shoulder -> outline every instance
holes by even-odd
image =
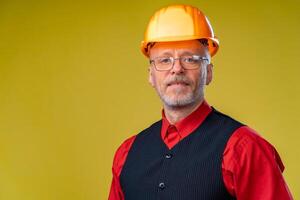
[[[230,139],[231,141],[234,145],[235,151],[239,151],[239,152],[243,151],[244,148],[247,147],[246,150],[251,150],[251,148],[258,149],[269,150],[273,151],[275,149],[272,144],[271,144],[258,133],[258,132],[251,128],[247,126],[242,126],[235,131]]]
[[[125,162],[129,151],[136,137],[136,135],[133,135],[121,143],[121,144],[116,151],[114,156],[113,165],[113,172],[118,176],[119,176],[123,166]]]
[[[130,148],[135,139],[137,135],[134,135],[130,137],[123,141],[119,147],[118,148],[116,152],[116,156],[118,156],[125,153],[127,149],[128,150]]]
[[[212,106],[213,110],[212,115],[209,115],[213,118],[217,119],[218,123],[223,126],[225,125],[225,126],[227,125],[232,126],[236,128],[241,127],[239,126],[243,126],[243,124],[239,121],[231,117],[230,116],[223,113],[213,107]]]
[[[274,146],[261,136],[253,129],[247,126],[242,126],[235,131],[230,138],[227,144],[227,146],[224,152],[224,155],[231,154],[231,158],[236,164],[241,165],[254,164],[253,162],[261,161],[261,164],[266,164],[270,162],[277,163],[278,167],[283,171],[284,170],[284,166],[278,153]]]
[[[146,137],[144,136],[149,135],[148,133],[155,129],[159,129],[160,127],[161,121],[157,121],[139,133],[130,137],[123,141],[116,151],[114,156],[113,165],[113,172],[119,175],[126,160],[128,154],[133,144],[137,137]]]
[[[226,149],[223,155],[223,159],[222,168],[224,177],[224,181],[229,191],[235,195],[237,199],[292,199],[289,191],[282,174],[284,167],[279,155],[273,145],[263,138],[254,130],[246,126],[242,126],[233,133],[229,141],[228,141]]]

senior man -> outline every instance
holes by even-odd
[[[206,16],[197,8],[186,5],[171,5],[157,11],[150,20],[141,47],[142,51],[149,59],[149,82],[155,89],[163,104],[162,119],[144,130],[123,142],[116,152],[113,164],[113,178],[109,196],[109,200],[154,200],[158,199],[167,200],[218,200],[225,199],[258,200],[287,200],[292,198],[282,175],[284,168],[279,156],[274,147],[261,137],[251,128],[219,112],[208,104],[204,97],[204,87],[211,83],[213,75],[213,66],[210,59],[218,51],[219,43]]]

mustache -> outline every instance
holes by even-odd
[[[181,83],[183,83],[187,85],[189,85],[193,82],[190,79],[185,76],[181,75],[174,75],[176,76],[172,76],[168,78],[164,81],[164,84],[168,86],[172,84]]]

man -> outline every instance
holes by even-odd
[[[221,199],[262,200],[287,200],[292,198],[282,175],[284,168],[279,156],[274,147],[262,138],[251,128],[219,112],[209,105],[204,98],[204,86],[210,84],[213,76],[211,58],[217,52],[219,41],[214,35],[212,28],[208,20],[201,11],[194,7],[185,5],[171,5],[156,12],[149,22],[142,45],[142,52],[150,59],[149,76],[149,82],[155,89],[163,104],[162,119],[140,133],[126,140],[116,152],[113,164],[113,178],[110,192],[109,200],[150,200],[154,199],[173,200],[217,200]]]

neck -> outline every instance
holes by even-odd
[[[171,107],[164,105],[164,112],[166,117],[171,124],[175,124],[176,123],[182,119],[186,117],[194,111],[202,104],[203,100],[203,99],[197,103],[185,106]]]

